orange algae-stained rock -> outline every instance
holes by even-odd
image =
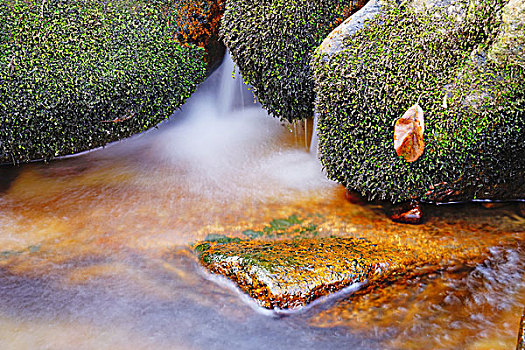
[[[301,307],[320,297],[357,283],[370,282],[379,282],[410,273],[417,273],[418,269],[425,273],[429,268],[420,269],[428,263],[439,265],[441,258],[439,254],[423,256],[421,252],[410,248],[382,243],[375,243],[359,238],[308,238],[302,239],[276,241],[272,242],[255,240],[221,244],[203,243],[195,249],[200,252],[200,262],[213,273],[224,275],[235,283],[262,306],[269,309],[273,308],[292,309]]]
[[[524,307],[522,318],[521,316],[520,328],[518,336],[517,350],[525,350],[525,309]]]
[[[219,39],[218,32],[221,18],[224,13],[226,0],[181,0],[177,6],[177,10],[178,25],[183,29],[178,34],[178,40],[185,44],[193,44],[205,48],[207,53],[206,58],[208,66],[208,70],[212,69],[219,64],[225,52],[225,48]]]

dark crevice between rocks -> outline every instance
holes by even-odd
[[[0,165],[0,194],[8,191],[14,181],[16,180],[19,175],[21,171],[21,167],[19,166],[5,165],[4,166]]]

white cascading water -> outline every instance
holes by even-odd
[[[319,144],[318,137],[318,117],[317,110],[315,113],[314,111],[313,128],[312,135],[310,144],[309,149],[310,153],[315,155],[318,156],[318,142]]]
[[[317,157],[302,146],[296,145],[289,141],[295,137],[302,138],[300,130],[296,136],[290,135],[290,128],[284,127],[279,120],[270,116],[258,103],[254,103],[253,95],[244,83],[229,54],[227,54],[220,68],[210,76],[184,106],[181,115],[175,115],[175,123],[155,139],[155,153],[165,161],[178,167],[182,166],[192,180],[191,186],[194,190],[232,197],[243,195],[254,196],[260,199],[289,194],[293,196],[298,191],[322,189],[333,185],[323,174]],[[308,136],[307,123],[303,123],[306,138]]]

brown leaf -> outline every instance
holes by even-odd
[[[409,162],[412,162],[416,160],[423,154],[424,148],[423,131],[424,133],[424,114],[422,109],[417,103],[407,110],[403,116],[396,121],[394,133],[394,147],[398,156],[402,157]]]

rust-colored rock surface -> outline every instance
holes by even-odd
[[[420,250],[401,245],[385,243],[374,243],[366,239],[354,238],[331,238],[309,238],[291,239],[271,242],[262,240],[244,241],[223,239],[217,242],[205,242],[195,248],[200,254],[200,262],[213,273],[224,275],[235,283],[246,293],[255,299],[262,306],[267,308],[296,309],[320,297],[357,283],[365,283],[374,284],[404,276],[421,274],[436,270],[447,264],[447,250]],[[479,252],[457,250],[452,254],[456,257],[468,258],[479,255]]]
[[[421,224],[423,217],[423,212],[421,204],[418,202],[409,202],[396,206],[393,210],[391,215],[391,219],[395,222],[410,224]]]
[[[218,34],[220,21],[224,13],[226,0],[181,0],[177,9],[177,16],[179,20],[179,24],[182,29],[178,34],[179,41],[186,44],[193,44],[205,48],[207,54],[206,59],[208,67],[208,71],[212,70],[219,65],[225,52],[225,46],[220,42]]]

